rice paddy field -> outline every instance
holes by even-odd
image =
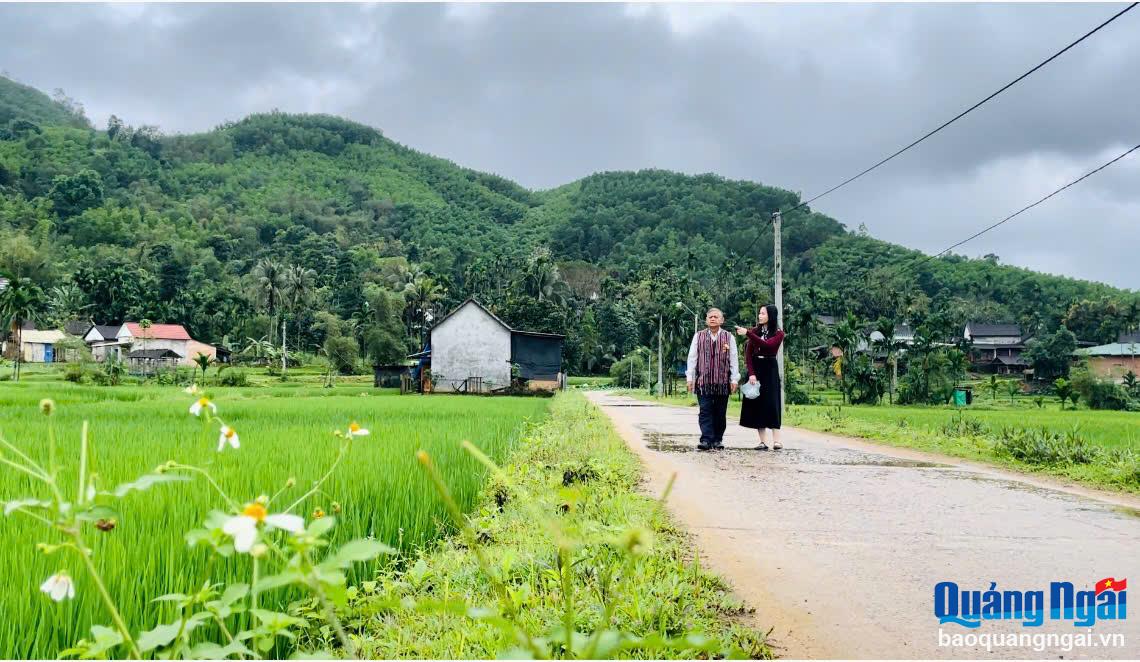
[[[330,467],[341,443],[332,433],[355,421],[372,433],[354,440],[349,456],[319,493],[307,499],[295,512],[308,518],[318,508],[331,513],[336,502],[340,509],[332,544],[367,536],[407,551],[439,537],[446,512],[413,456],[418,449],[428,450],[462,507],[471,508],[484,478],[484,470],[459,447],[468,439],[497,459],[505,458],[527,424],[545,418],[550,401],[542,398],[484,398],[457,396],[402,396],[355,382],[328,389],[302,384],[209,390],[223,418],[239,432],[241,449],[217,452],[217,426],[204,436],[202,423],[187,412],[194,398],[175,386],[83,386],[33,377],[24,383],[0,383],[0,435],[40,462],[47,456],[47,420],[37,406],[42,398],[52,398],[63,484],[75,490],[81,424],[89,420],[93,452],[91,463],[103,490],[133,480],[169,460],[205,467],[232,498],[242,502],[279,492],[291,477],[297,482],[273,503],[291,503]],[[188,548],[183,534],[201,525],[210,509],[225,509],[219,497],[201,478],[157,486],[115,502],[117,526],[107,533],[92,529],[85,534],[112,595],[116,596],[132,631],[146,630],[177,617],[173,603],[149,603],[161,594],[193,591],[204,583],[208,551]],[[60,541],[59,535],[19,513],[0,519],[0,574],[7,582],[0,599],[0,658],[53,658],[88,633],[92,624],[110,625],[110,619],[74,553],[41,554],[36,543]],[[0,500],[45,496],[43,488],[16,471],[0,466]],[[76,579],[76,598],[55,604],[37,589],[45,579],[62,568]],[[248,556],[213,565],[214,581],[248,579]],[[288,596],[267,594],[270,608],[283,609]],[[357,578],[376,569],[358,565]]]

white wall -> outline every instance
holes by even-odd
[[[469,302],[431,331],[431,372],[436,391],[452,391],[461,381],[473,376],[483,377],[483,390],[510,386],[510,366],[511,336],[510,331],[476,305]]]
[[[136,337],[132,339],[130,350],[133,351],[139,350],[168,349],[172,350],[185,359],[188,354],[188,341],[150,338],[144,339]]]

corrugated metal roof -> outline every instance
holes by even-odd
[[[1075,350],[1074,354],[1084,356],[1140,356],[1140,342],[1134,343],[1113,343]]]
[[[972,322],[966,325],[971,337],[981,336],[986,337],[1021,337],[1021,330],[1019,326],[1015,324],[990,324],[974,323]]]
[[[64,332],[56,330],[25,330],[21,332],[20,338],[22,343],[53,344],[66,340],[68,336]]]

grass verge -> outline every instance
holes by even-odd
[[[476,551],[457,536],[442,539],[419,555],[406,558],[352,591],[344,616],[366,658],[486,659],[501,656],[576,658],[662,658],[772,657],[762,636],[744,625],[741,618],[748,612],[719,578],[702,570],[686,535],[672,524],[655,500],[639,494],[640,465],[604,416],[579,393],[563,393],[554,399],[550,418],[529,429],[502,474],[488,481],[479,507],[468,519],[478,541]],[[320,632],[313,632],[315,648],[327,644]],[[573,633],[566,645],[567,623]],[[498,585],[507,597],[495,593]]]

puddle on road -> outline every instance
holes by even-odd
[[[866,466],[912,468],[939,468],[947,465],[932,462],[911,460],[870,454],[842,449],[812,450],[789,447],[776,451],[762,451],[754,448],[733,446],[723,449],[719,452],[746,453],[761,453],[770,454],[774,460],[787,463],[844,466]],[[682,453],[696,452],[699,436],[692,434],[666,433],[640,427],[648,448],[659,452]]]
[[[1140,518],[1140,509],[1117,505],[1113,507],[1113,510],[1125,515],[1135,518]]]

